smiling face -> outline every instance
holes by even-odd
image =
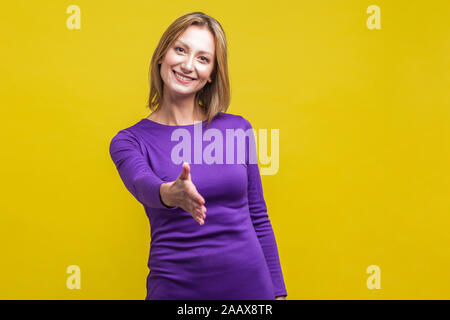
[[[195,25],[191,25],[181,35],[168,50],[161,63],[160,73],[164,84],[164,93],[182,95],[195,95],[196,92],[202,89],[207,81],[212,82],[210,77],[214,67],[215,55],[215,42],[213,34],[206,28]]]

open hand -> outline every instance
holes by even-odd
[[[190,170],[190,165],[185,161],[182,166],[182,171],[176,180],[168,183],[163,183],[160,190],[162,202],[168,206],[178,206],[191,214],[194,219],[202,226],[206,217],[206,207],[204,206],[205,202],[204,198],[200,195],[191,179]]]

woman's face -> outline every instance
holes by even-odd
[[[179,95],[192,95],[203,88],[207,81],[211,82],[210,76],[214,68],[215,54],[215,42],[213,34],[207,28],[191,25],[181,35],[168,50],[161,63],[160,73],[164,84],[164,94]],[[175,73],[189,78],[179,79]]]

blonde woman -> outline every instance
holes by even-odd
[[[148,106],[152,113],[132,126],[119,131],[110,142],[110,155],[125,186],[144,207],[150,223],[151,237],[146,299],[167,299],[262,300],[285,299],[287,294],[280,264],[275,237],[267,212],[256,155],[255,143],[251,123],[241,116],[225,113],[230,103],[230,90],[227,61],[227,47],[225,33],[217,20],[201,12],[193,12],[180,17],[173,22],[164,33],[152,57],[150,69],[150,92]]]

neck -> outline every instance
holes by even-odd
[[[166,125],[188,125],[193,124],[197,122],[206,120],[206,115],[203,109],[199,105],[195,105],[195,101],[194,96],[190,96],[185,98],[181,98],[174,99],[168,95],[165,95],[162,102],[156,111],[151,114],[153,120],[159,120],[157,121]]]

